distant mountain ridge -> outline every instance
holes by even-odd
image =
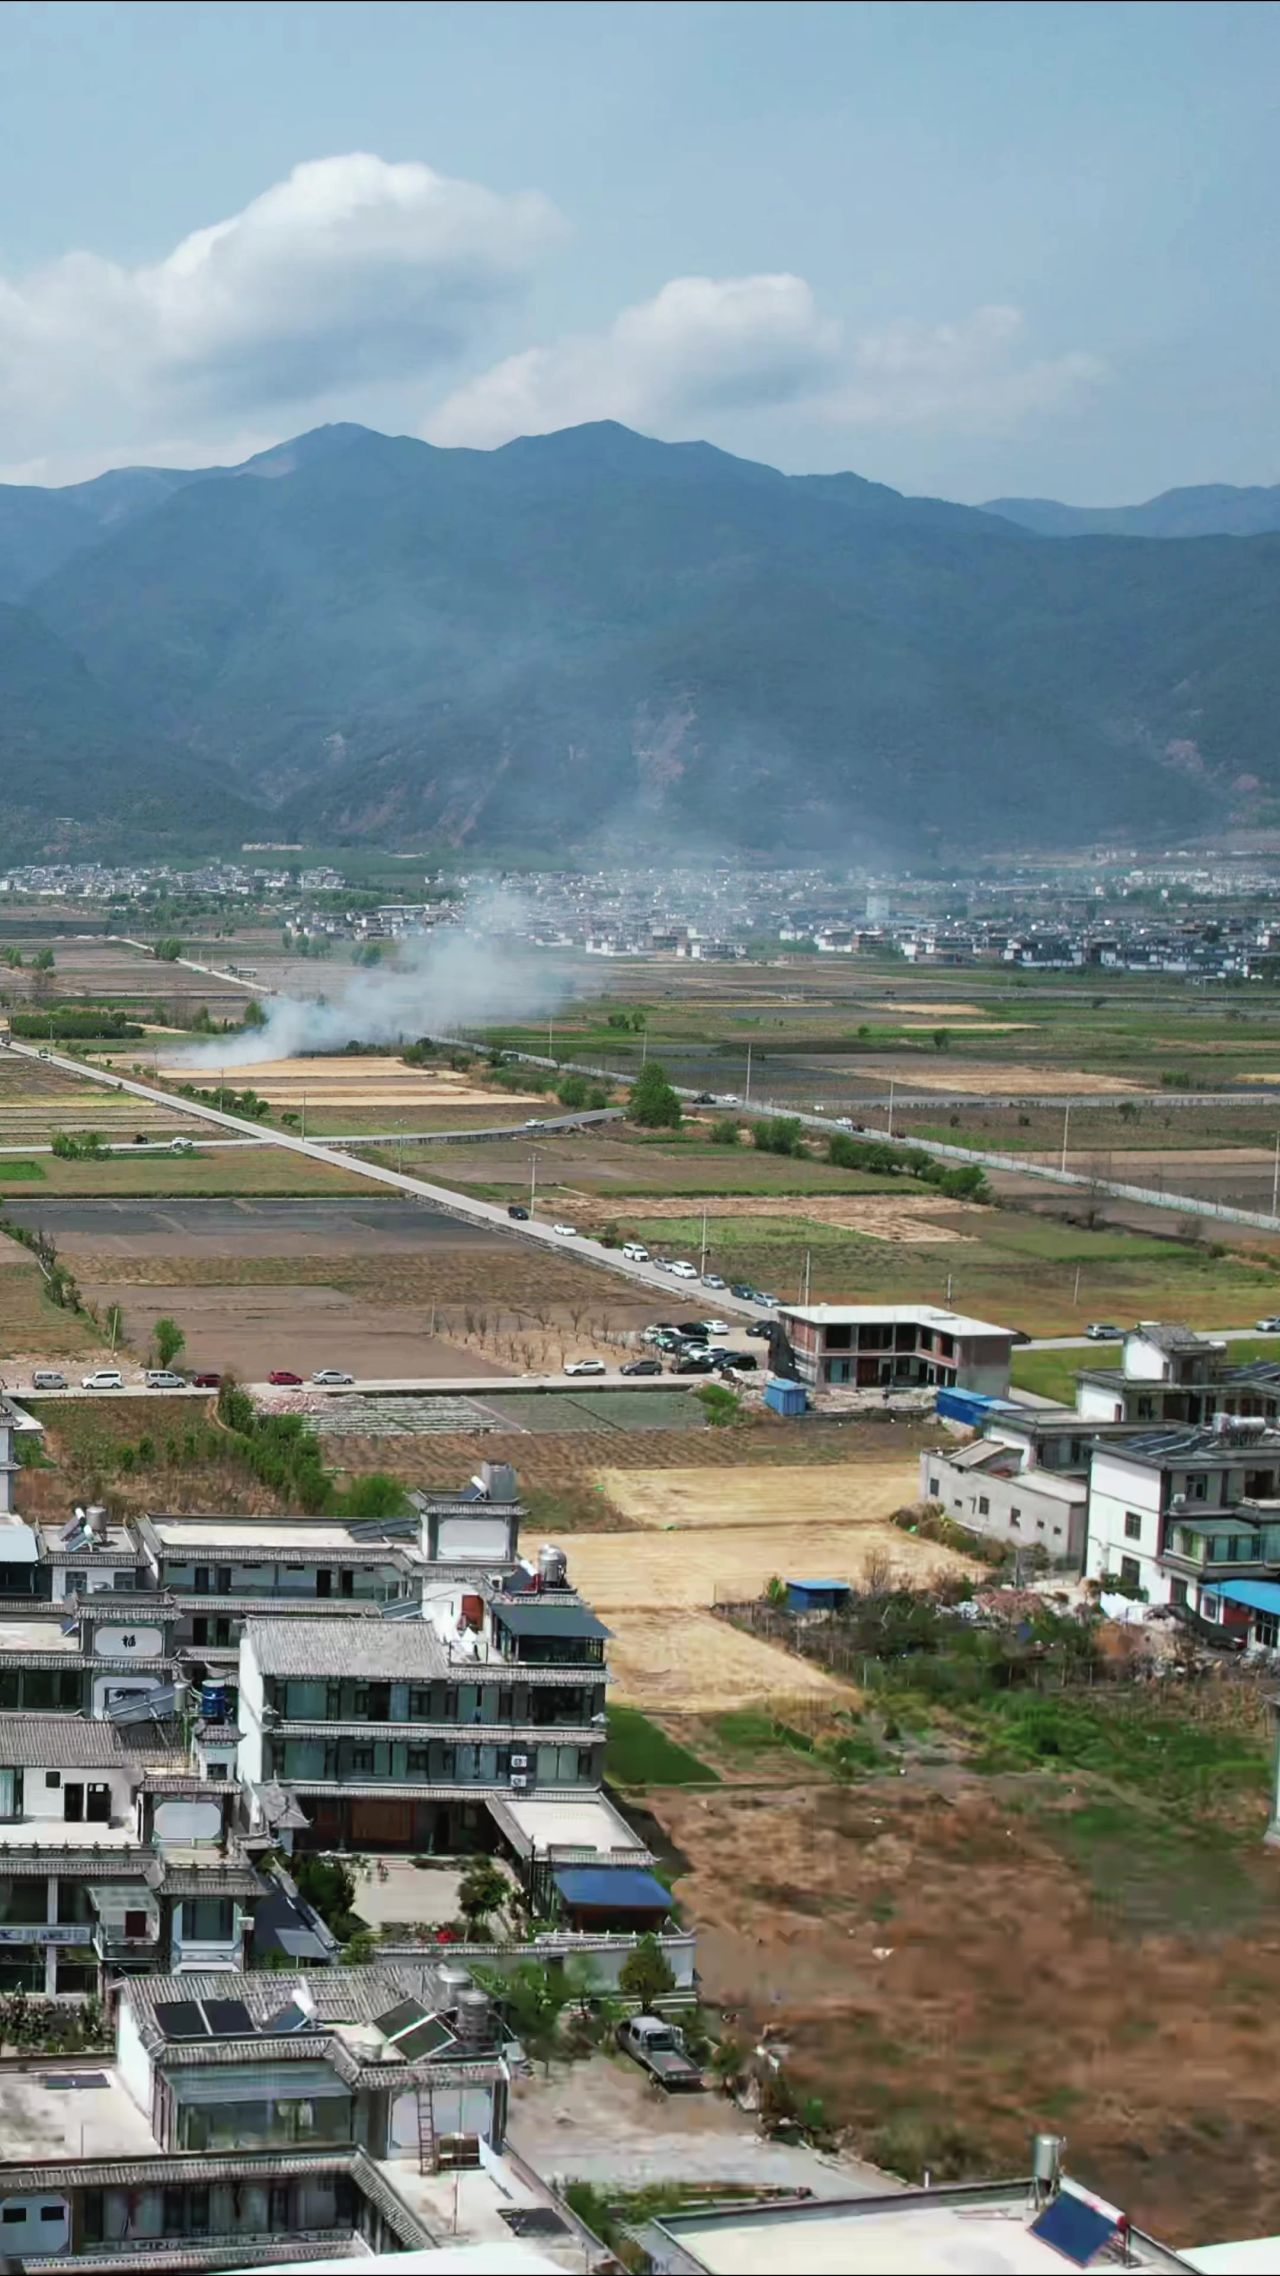
[[[850,473],[791,477],[699,442],[665,445],[605,421],[482,451],[448,450],[354,426],[319,428],[226,470],[123,469],[67,491],[0,489],[0,805],[8,852],[81,835],[168,845],[262,835],[564,852],[672,848],[914,857],[993,842],[1047,846],[1180,832],[1263,811],[1280,796],[1278,611],[1280,535],[1116,542],[1107,533],[1058,544],[995,511],[904,495]]]
[[[1171,539],[1221,535],[1247,537],[1280,530],[1280,486],[1235,487],[1228,485],[1201,485],[1170,490],[1141,504],[1111,508],[1081,508],[1039,498],[1007,498],[990,501],[982,510],[1044,536],[1107,535]]]

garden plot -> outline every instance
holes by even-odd
[[[708,1196],[700,1205],[709,1219],[806,1221],[888,1242],[915,1244],[960,1242],[977,1237],[977,1226],[970,1234],[954,1222],[968,1214],[978,1221],[986,1214],[976,1206],[938,1195],[805,1195],[782,1200],[776,1195]],[[612,1217],[623,1216],[650,1225],[669,1220],[690,1223],[690,1196],[672,1196],[668,1198],[611,1198],[602,1214]]]

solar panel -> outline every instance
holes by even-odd
[[[78,1543],[79,1537],[83,1534],[87,1536],[88,1531],[85,1520],[82,1515],[77,1515],[63,1527],[59,1537],[61,1545],[68,1547]]]
[[[245,2004],[238,1999],[208,1998],[202,2002],[211,2034],[219,2036],[246,2036],[255,2034],[255,2026]]]
[[[387,2037],[392,2038],[412,2025],[421,2023],[427,2019],[427,2010],[415,1999],[405,1998],[373,2020],[375,2027]]]
[[[194,2039],[208,2036],[208,2027],[200,2005],[192,2000],[157,2002],[155,2008],[156,2018],[168,2039]]]
[[[312,2027],[312,2017],[292,1999],[285,2006],[263,2022],[260,2033],[265,2036],[290,2035]]]
[[[405,2032],[395,2040],[395,2052],[410,2062],[441,2052],[444,2048],[453,2044],[455,2035],[438,2017],[429,2017]]]
[[[1064,2190],[1048,2204],[1031,2225],[1031,2233],[1050,2245],[1075,2266],[1083,2268],[1115,2232],[1116,2222],[1113,2214],[1100,2211],[1090,2203]]]

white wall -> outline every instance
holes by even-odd
[[[1099,1385],[1077,1382],[1076,1412],[1090,1420],[1119,1421],[1124,1418],[1124,1400],[1122,1396]]]
[[[160,1677],[139,1670],[135,1673],[124,1671],[98,1674],[94,1679],[92,1712],[97,1719],[103,1717],[109,1702],[125,1694],[138,1694],[147,1692],[160,1687]]]
[[[957,1467],[937,1451],[920,1456],[920,1477],[922,1498],[939,1501],[947,1515],[981,1533],[1022,1548],[1037,1546],[1055,1561],[1071,1558],[1079,1564],[1083,1559],[1087,1491],[1082,1484],[1078,1503],[1070,1504],[1058,1494],[1040,1491],[1037,1478],[1051,1473],[1031,1471],[1009,1478]]]
[[[23,1819],[65,1822],[64,1789],[68,1783],[84,1786],[105,1784],[111,1789],[111,1813],[113,1818],[126,1818],[131,1815],[133,1779],[128,1770],[115,1770],[105,1767],[77,1768],[62,1766],[54,1773],[59,1783],[53,1787],[48,1784],[49,1771],[28,1768],[23,1771]]]
[[[1147,1591],[1150,1603],[1168,1603],[1172,1584],[1156,1563],[1160,1548],[1164,1479],[1160,1470],[1123,1462],[1098,1449],[1091,1463],[1088,1514],[1088,1541],[1085,1570],[1090,1577],[1120,1572],[1122,1557],[1132,1558],[1138,1566],[1138,1584]],[[1140,1520],[1137,1538],[1129,1538],[1125,1518],[1132,1516]]]
[[[259,1783],[262,1778],[263,1749],[261,1723],[263,1702],[263,1681],[250,1640],[246,1634],[241,1640],[239,1659],[239,1700],[237,1719],[242,1736],[237,1752],[237,1773],[241,1782]]]
[[[217,1801],[206,1802],[189,1799],[171,1799],[157,1803],[153,1818],[153,1831],[158,1840],[185,1843],[218,1841],[222,1826],[222,1809]]]
[[[152,2061],[141,2040],[126,1988],[122,1993],[118,2009],[116,2037],[116,2066],[118,2074],[131,2099],[150,2122],[152,2103]]]
[[[157,1626],[136,1626],[130,1623],[97,1625],[93,1634],[94,1650],[101,1655],[124,1659],[161,1657],[164,1649],[163,1630]]]
[[[11,2249],[25,2256],[43,2255],[66,2250],[70,2240],[70,2212],[68,2200],[52,2192],[44,2192],[37,2195],[7,2196],[0,2198],[0,2212],[7,2216],[20,2210],[23,2216],[20,2221],[7,2218],[0,2230],[6,2253]],[[42,2212],[51,2207],[58,2208],[58,2218],[50,2220],[42,2218]]]
[[[441,1559],[467,1560],[479,1564],[485,1561],[504,1562],[508,1555],[509,1519],[502,1517],[468,1517],[443,1517],[439,1524],[437,1539],[437,1556]]]
[[[486,2138],[491,2124],[492,2106],[491,2090],[487,2086],[455,2089],[438,2087],[432,2090],[431,2109],[436,2134],[476,2134]],[[418,2117],[416,2096],[410,2091],[397,2098],[392,2108],[389,2153],[409,2152],[416,2158],[418,2151]]]
[[[1122,1348],[1122,1363],[1125,1375],[1130,1380],[1159,1382],[1168,1380],[1169,1366],[1167,1355],[1139,1333],[1130,1333],[1124,1340]]]

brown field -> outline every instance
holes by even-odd
[[[610,1697],[658,1715],[714,1713],[767,1700],[780,1713],[791,1703],[814,1700],[846,1705],[854,1694],[817,1668],[771,1644],[746,1635],[707,1612],[686,1612],[676,1621],[666,1612],[628,1612],[623,1620],[610,1615],[609,1666],[616,1680]]]
[[[573,1545],[573,1579],[604,1616],[625,1621],[634,1611],[697,1611],[717,1601],[750,1599],[763,1593],[770,1579],[780,1573],[857,1580],[870,1560],[888,1559],[904,1579],[980,1571],[970,1560],[902,1532],[885,1521],[870,1519],[761,1525],[721,1524],[699,1530],[685,1527],[676,1535],[648,1531],[596,1537],[579,1535]],[[893,1507],[915,1497],[914,1477],[909,1490],[895,1497]],[[734,1480],[725,1479],[726,1496],[733,1497]],[[785,1485],[777,1497],[785,1504]]]
[[[299,1109],[305,1099],[309,1107],[345,1106],[430,1109],[435,1106],[493,1105],[495,1093],[458,1072],[410,1068],[399,1058],[323,1056],[238,1064],[234,1038],[228,1036],[225,1057],[221,1045],[202,1047],[203,1056],[195,1064],[183,1055],[160,1055],[155,1069],[159,1080],[217,1084],[223,1071],[269,1100],[273,1107]],[[536,1096],[504,1091],[495,1095],[508,1105],[540,1103]]]
[[[920,1244],[961,1241],[980,1237],[979,1225],[989,1216],[985,1210],[936,1195],[866,1196],[805,1195],[798,1197],[759,1194],[743,1196],[710,1195],[695,1204],[710,1220],[756,1218],[775,1220],[781,1216],[844,1229],[886,1242]],[[603,1203],[594,1198],[580,1211],[588,1226],[615,1217],[647,1223],[668,1219],[688,1221],[693,1205],[689,1197],[618,1196]],[[968,1214],[976,1220],[972,1235],[955,1222]]]
[[[1123,1094],[1145,1087],[1134,1081],[1107,1074],[1019,1062],[953,1060],[944,1052],[931,1058],[878,1055],[859,1056],[856,1073],[863,1082],[873,1078],[886,1089],[890,1078],[906,1090],[964,1093],[976,1097],[1071,1095],[1108,1093]]]
[[[847,1467],[868,1439],[844,1425],[810,1422],[801,1432],[762,1413],[729,1429],[611,1430],[606,1448],[619,1474],[671,1471],[781,1469],[790,1473],[829,1466]],[[611,1511],[618,1508],[602,1487],[601,1439],[592,1432],[513,1432],[486,1433],[482,1452],[493,1461],[511,1461],[523,1483],[555,1498],[563,1490],[564,1500],[538,1518],[544,1529],[582,1534],[603,1533],[610,1527],[589,1522],[590,1501],[596,1494]],[[474,1433],[436,1434],[416,1438],[325,1437],[326,1460],[350,1475],[385,1469],[414,1485],[443,1487],[474,1468],[477,1450]],[[909,1423],[877,1422],[869,1442],[878,1458],[899,1452],[908,1459],[936,1438],[936,1429]],[[618,1520],[627,1528],[637,1524],[618,1509]]]
[[[700,1466],[683,1470],[637,1471],[610,1467],[600,1472],[600,1482],[609,1499],[636,1525],[652,1529],[776,1526],[783,1542],[790,1542],[796,1522],[836,1522],[855,1527],[877,1524],[893,1511],[917,1499],[916,1469],[909,1457],[886,1461],[869,1458],[863,1439],[863,1459],[854,1458],[855,1437],[847,1463],[842,1467],[795,1471],[781,1478],[776,1469],[735,1468],[729,1473]],[[907,1539],[894,1530],[895,1544]],[[907,1541],[908,1550],[914,1554],[917,1544]]]

